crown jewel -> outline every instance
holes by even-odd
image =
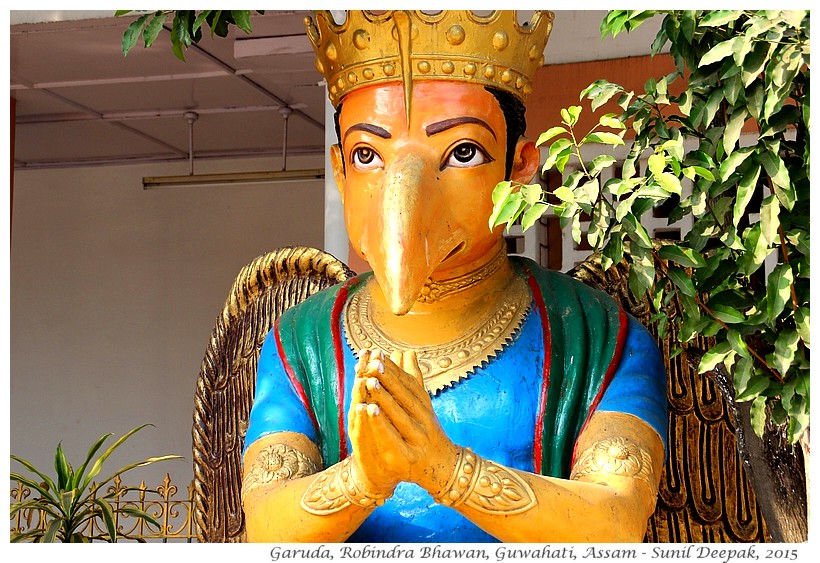
[[[316,68],[326,78],[329,98],[336,107],[344,95],[361,87],[395,81],[404,81],[406,92],[413,80],[437,80],[469,82],[504,90],[524,101],[532,89],[532,77],[543,62],[543,53],[552,28],[553,12],[535,11],[527,24],[519,24],[516,11],[497,10],[488,15],[479,15],[468,10],[445,10],[435,13],[396,10],[378,14],[368,11],[349,10],[345,21],[338,25],[329,11],[316,11],[315,20],[305,17],[307,32],[317,55]]]

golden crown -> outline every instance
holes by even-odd
[[[316,68],[326,78],[330,101],[336,107],[346,94],[361,87],[402,80],[409,106],[410,86],[414,80],[433,80],[460,81],[494,87],[510,93],[524,101],[532,89],[532,78],[539,67],[543,65],[543,53],[552,28],[554,14],[548,11],[535,11],[527,23],[519,23],[517,11],[498,10],[486,15],[480,15],[468,10],[445,10],[433,13],[394,10],[378,14],[368,11],[349,10],[345,22],[337,24],[329,11],[316,11],[315,18],[305,17],[307,32],[317,55]]]

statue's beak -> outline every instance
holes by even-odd
[[[398,316],[408,312],[419,297],[422,287],[441,262],[460,245],[462,234],[447,218],[448,207],[458,203],[445,200],[436,186],[436,171],[424,163],[422,158],[411,153],[396,159],[385,172],[383,184],[371,201],[371,220],[367,222],[362,238],[362,248],[392,312]]]

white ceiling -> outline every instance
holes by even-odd
[[[188,50],[184,64],[172,55],[167,29],[149,50],[138,45],[126,58],[121,54],[121,36],[132,18],[114,18],[112,12],[82,12],[10,11],[10,91],[16,102],[15,169],[61,167],[183,160],[189,159],[189,117],[193,118],[193,145],[195,159],[269,155],[274,158],[282,157],[285,126],[282,109],[289,107],[293,112],[287,123],[287,154],[324,153],[325,92],[305,35],[303,20],[309,11],[271,11],[252,17],[253,35],[232,31],[228,38],[206,38]],[[548,64],[646,54],[657,28],[646,25],[637,32],[601,42],[598,30],[604,11],[558,11],[547,52]]]

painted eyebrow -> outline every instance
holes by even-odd
[[[353,125],[345,132],[344,136],[345,140],[347,136],[354,131],[364,131],[385,139],[389,139],[393,136],[385,129],[378,126],[366,123],[359,123]]]
[[[478,118],[469,116],[464,116],[445,120],[428,125],[425,129],[427,136],[431,136],[457,126],[464,124],[476,124],[485,128],[496,138],[495,132],[493,130],[486,122]]]

